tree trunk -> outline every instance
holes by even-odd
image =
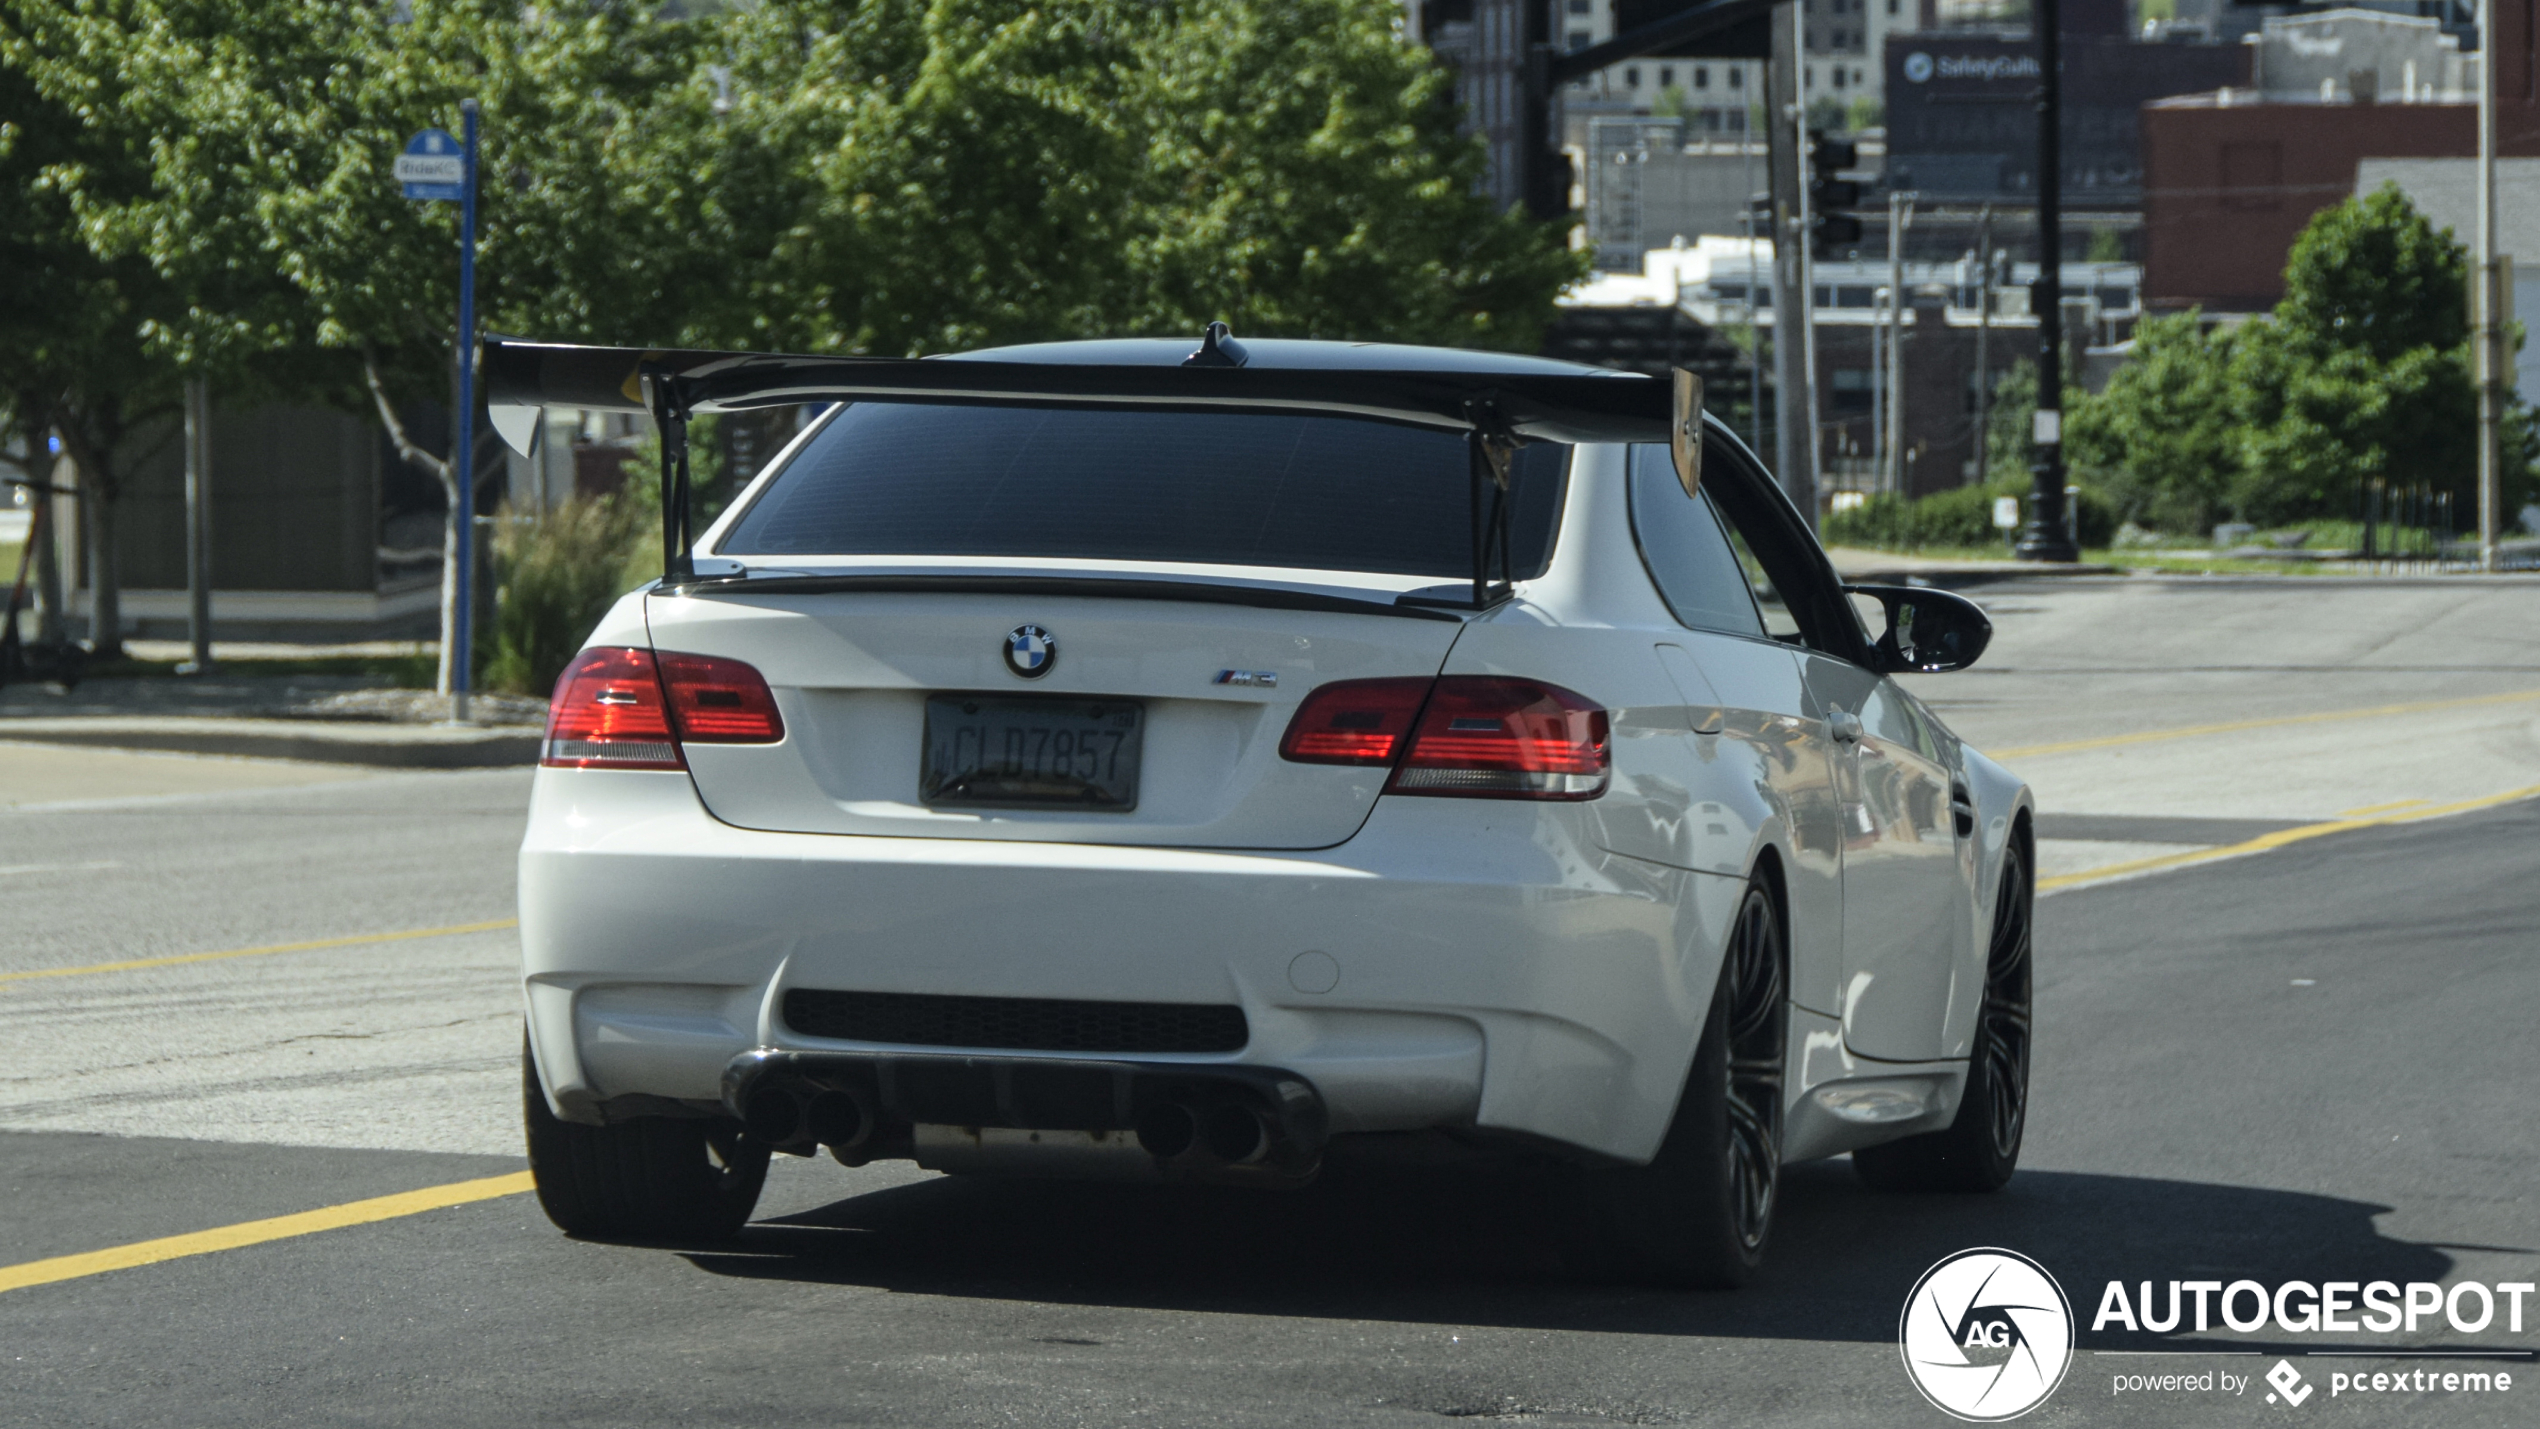
[[[436,694],[451,695],[455,658],[464,637],[457,627],[459,582],[466,575],[458,568],[459,522],[470,518],[472,511],[459,489],[454,462],[434,457],[412,443],[384,390],[373,357],[365,351],[362,370],[385,429],[400,456],[413,466],[437,478],[445,494],[445,520],[440,601],[440,648],[436,674]]]
[[[89,580],[90,646],[94,659],[113,659],[122,656],[119,565],[115,537],[116,503],[106,493],[106,484],[83,470],[81,485],[84,492],[83,531],[85,538]]]

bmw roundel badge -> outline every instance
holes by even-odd
[[[1036,679],[1048,674],[1055,664],[1058,656],[1058,641],[1048,630],[1035,624],[1017,626],[1005,639],[1004,658],[1010,671],[1019,678]]]

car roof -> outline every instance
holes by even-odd
[[[1626,375],[1607,368],[1508,352],[1367,342],[1276,338],[1238,338],[1248,367],[1277,370],[1401,371],[1450,373],[1621,377]],[[1059,365],[1178,366],[1199,347],[1200,338],[1192,337],[1095,339],[1009,346],[944,355],[944,360],[982,360]]]

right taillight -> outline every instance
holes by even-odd
[[[1423,677],[1344,681],[1318,687],[1301,704],[1280,744],[1281,757],[1294,762],[1384,766],[1393,765],[1434,680]]]
[[[686,767],[680,741],[712,743],[772,743],[783,739],[783,728],[770,691],[759,671],[741,661],[628,647],[594,647],[579,655],[556,684],[541,764],[557,767],[674,770]]]
[[[1281,743],[1282,757],[1297,762],[1395,766],[1387,792],[1410,795],[1588,801],[1603,793],[1611,779],[1610,720],[1606,710],[1575,692],[1540,681],[1493,676],[1446,676],[1437,678],[1348,681],[1320,687],[1304,700]]]

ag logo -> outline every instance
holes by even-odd
[[[1912,52],[1903,60],[1902,73],[1909,82],[1920,84],[1930,80],[1934,72],[1934,61],[1927,52]]]
[[[2073,1315],[2060,1287],[2041,1265],[2014,1252],[1993,1248],[1962,1250],[1928,1269],[1909,1294],[1900,1323],[1900,1348],[1910,1378],[1929,1401],[1953,1417],[1976,1422],[2004,1421],[2024,1415],[2051,1395],[2070,1366],[2075,1345]]]
[[[1054,667],[1058,654],[1058,644],[1054,635],[1036,624],[1024,624],[1013,629],[1005,639],[1004,659],[1010,671],[1022,679],[1036,679],[1045,675]]]

